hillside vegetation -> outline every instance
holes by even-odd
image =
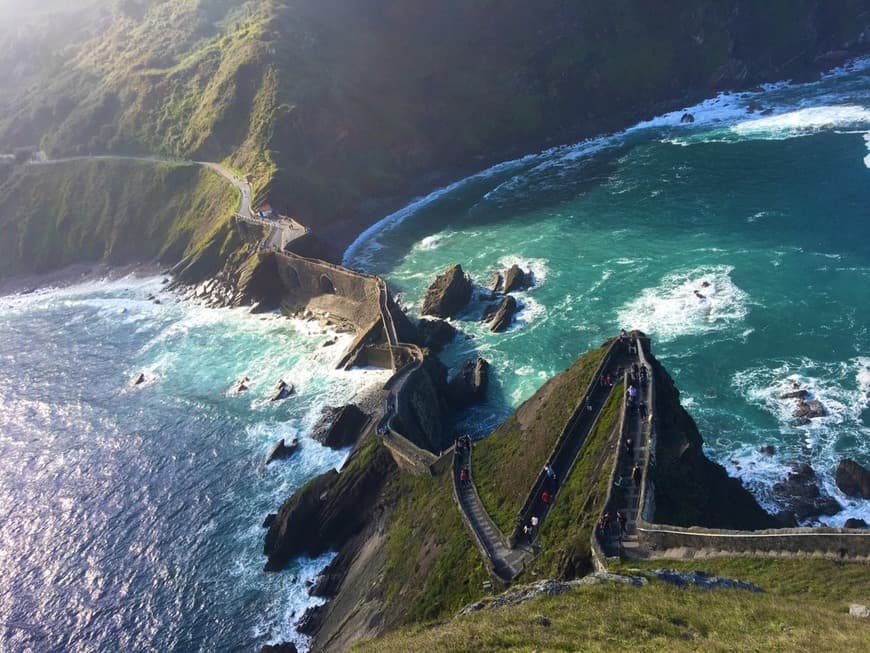
[[[591,0],[587,2],[492,0],[225,0],[78,0],[17,10],[17,19],[0,28],[0,150],[39,144],[52,155],[110,152],[165,154],[191,159],[223,160],[253,176],[257,193],[329,237],[337,250],[354,237],[360,223],[373,219],[391,202],[415,192],[419,180],[434,171],[466,169],[549,143],[602,132],[727,87],[740,87],[799,74],[870,47],[861,36],[870,19],[870,0],[746,2],[742,0],[651,3],[640,0]],[[828,50],[840,54],[816,62]]]
[[[445,651],[584,651],[610,653],[615,650],[660,652],[716,651],[727,652],[780,651],[784,652],[865,651],[870,640],[870,621],[848,616],[848,602],[867,602],[870,585],[870,566],[808,559],[795,561],[737,559],[708,560],[687,563],[633,564],[623,572],[638,573],[644,568],[668,566],[689,570],[699,569],[760,585],[765,591],[681,589],[655,580],[642,589],[611,583],[580,588],[562,596],[538,598],[516,606],[482,611],[424,627],[416,626],[355,646],[354,652]]]
[[[4,201],[0,207],[0,278],[27,272],[40,272],[74,263],[102,260],[119,263],[160,260],[165,263],[173,263],[183,258],[209,257],[200,274],[213,274],[222,266],[224,257],[238,245],[229,222],[238,203],[238,191],[212,171],[197,165],[158,164],[137,161],[93,160],[18,167],[0,187]]]

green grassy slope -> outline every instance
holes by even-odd
[[[584,355],[570,367],[546,383],[491,435],[477,444],[472,457],[473,473],[481,499],[494,520],[506,534],[512,531],[517,513],[522,506],[528,492],[547,459],[558,437],[581,398],[606,352],[606,345]]]
[[[254,176],[256,192],[341,244],[353,238],[360,211],[372,197],[408,196],[414,183],[431,172],[480,164],[548,143],[601,132],[726,87],[785,77],[813,65],[815,55],[857,43],[870,8],[870,0],[821,3],[811,0],[746,3],[736,0],[651,3],[640,0],[592,0],[582,3],[473,0],[207,0],[77,0],[74,7],[55,2],[0,31],[0,150],[41,143],[52,155],[110,151],[160,153],[189,158],[224,160]]]
[[[23,166],[15,170],[0,188],[4,201],[0,207],[0,277],[29,272],[41,272],[73,263],[105,260],[114,263],[156,260],[173,263],[184,257],[207,253],[213,260],[204,270],[217,271],[234,243],[229,221],[238,202],[238,191],[214,173],[200,166],[160,164],[135,161],[106,161],[94,160],[39,166]]]
[[[784,561],[724,560],[671,564],[665,566],[687,569],[701,569],[761,585],[767,592],[758,594],[737,590],[680,589],[657,581],[642,589],[610,584],[581,588],[562,596],[539,598],[513,607],[479,612],[429,627],[416,626],[354,647],[355,651],[397,652],[402,651],[591,651],[702,651],[741,652],[768,651],[797,652],[866,650],[870,635],[870,622],[847,615],[849,601],[866,602],[870,593],[870,566],[814,560]],[[549,620],[543,626],[541,616]]]

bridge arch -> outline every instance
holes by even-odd
[[[320,278],[319,282],[319,286],[321,293],[326,294],[336,294],[335,286],[331,279],[327,275],[323,274]]]
[[[300,279],[298,273],[294,267],[288,266],[285,268],[286,272],[286,279],[285,279],[287,287],[291,289],[299,288],[301,285]]]

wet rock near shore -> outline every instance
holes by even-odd
[[[280,571],[291,560],[301,554],[316,556],[328,550],[339,548],[365,525],[371,505],[376,500],[387,477],[396,473],[396,465],[386,448],[377,447],[366,465],[353,465],[353,460],[361,453],[359,448],[353,452],[340,473],[333,469],[313,479],[284,502],[273,519],[265,536],[263,550],[268,559],[263,571]]]
[[[461,369],[448,383],[447,392],[447,398],[451,405],[457,408],[466,407],[483,399],[487,388],[490,364],[484,358],[466,360]]]
[[[868,524],[864,519],[858,518],[848,518],[844,524],[844,528],[853,529],[864,529],[868,528]]]
[[[275,444],[267,456],[265,463],[266,465],[275,460],[279,460],[288,458],[298,451],[299,443],[298,439],[294,438],[288,443],[284,438],[280,438]]]
[[[292,643],[279,643],[281,644],[265,645],[260,649],[260,653],[298,653],[297,647]]]
[[[473,287],[470,277],[465,274],[459,264],[450,267],[445,273],[438,276],[426,291],[423,300],[422,314],[445,318],[453,316],[464,308],[471,299]]]
[[[835,481],[837,486],[844,494],[854,497],[859,497],[863,499],[870,499],[870,470],[850,459],[844,459],[840,461],[835,474]]]
[[[489,327],[492,332],[502,332],[508,328],[512,323],[515,316],[519,309],[519,305],[513,296],[507,295],[499,303],[491,305],[485,309],[483,316],[482,321],[489,324]]]
[[[451,324],[445,320],[428,318],[430,319],[420,319],[417,325],[417,330],[420,336],[422,346],[430,349],[435,352],[440,351],[443,347],[454,339],[457,333],[457,329]]]
[[[341,407],[328,407],[324,408],[318,421],[312,429],[312,438],[333,449],[340,449],[356,444],[370,417],[355,404],[349,404]]]
[[[793,514],[796,520],[800,521],[825,515],[833,515],[842,510],[842,506],[832,497],[822,493],[819,487],[816,473],[811,466],[805,463],[794,463],[791,471],[786,478],[774,485],[773,489],[780,503],[785,506],[785,510]]]
[[[525,290],[534,285],[534,277],[531,271],[525,271],[516,264],[504,271],[498,272],[494,275],[489,288],[493,293],[506,294],[517,291]]]
[[[802,425],[807,423],[812,419],[825,416],[827,412],[825,408],[821,402],[817,400],[808,400],[800,398],[797,406],[792,413],[795,418],[796,425]]]

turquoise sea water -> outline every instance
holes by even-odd
[[[446,356],[454,368],[470,355],[481,354],[494,364],[496,382],[486,405],[469,412],[459,427],[484,436],[545,380],[621,328],[645,330],[653,339],[653,350],[674,376],[684,403],[698,423],[710,455],[742,479],[771,510],[778,506],[770,488],[796,459],[813,464],[827,488],[846,508],[828,523],[841,524],[849,515],[870,518],[870,502],[843,497],[832,481],[837,461],[846,455],[870,466],[870,155],[870,62],[862,61],[810,85],[778,84],[740,95],[723,95],[689,109],[696,122],[680,123],[681,110],[622,132],[506,163],[438,191],[387,218],[350,246],[345,263],[385,276],[411,313],[418,313],[424,288],[450,264],[460,263],[478,285],[488,285],[493,274],[515,262],[534,271],[536,287],[517,296],[525,307],[512,331],[493,335],[477,323],[485,302],[476,301],[453,322],[468,335],[451,343]],[[796,383],[810,390],[826,407],[829,415],[802,426],[794,425],[795,401],[779,398]],[[774,457],[759,456],[757,448],[770,443],[777,448]]]
[[[793,460],[810,461],[845,508],[831,523],[856,515],[870,520],[870,502],[846,499],[833,487],[833,469],[842,455],[870,466],[870,284],[870,154],[870,62],[862,62],[809,86],[774,85],[750,94],[720,96],[690,109],[697,121],[683,126],[679,111],[614,134],[505,163],[422,198],[376,225],[347,252],[348,264],[384,275],[411,313],[418,312],[423,289],[450,263],[460,262],[481,285],[497,270],[517,261],[535,272],[537,285],[518,296],[525,308],[508,333],[493,335],[476,323],[484,302],[477,301],[455,321],[465,334],[449,346],[444,356],[454,368],[467,356],[482,354],[494,364],[494,382],[486,403],[463,415],[456,429],[484,436],[548,378],[622,327],[644,329],[681,389],[683,402],[702,428],[709,454],[740,476],[768,507],[777,507],[769,488]],[[190,305],[162,291],[161,279],[128,278],[0,298],[0,585],[0,651],[196,651],[255,650],[261,643],[302,639],[291,628],[311,600],[304,585],[330,558],[297,561],[284,574],[263,574],[262,518],[311,476],[341,464],[347,452],[332,452],[306,437],[323,406],[346,403],[366,386],[387,380],[384,371],[335,372],[332,368],[347,339],[323,348],[331,336],[310,323]],[[809,389],[826,405],[830,415],[803,427],[792,424],[793,404],[778,397],[796,382]],[[262,468],[262,460],[277,437],[300,435],[302,451],[289,461]],[[266,399],[280,377],[294,381],[300,395],[277,405]],[[252,377],[250,393],[238,396],[230,388],[244,374]],[[769,117],[746,111],[751,99],[774,111]],[[756,454],[762,443],[778,447],[774,458]],[[149,379],[142,387],[129,384],[139,370]]]

